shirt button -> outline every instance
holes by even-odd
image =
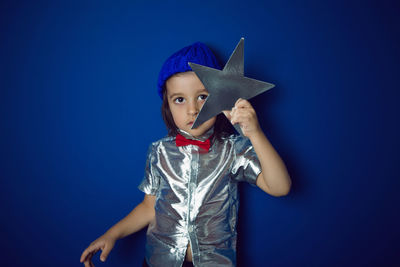
[[[193,225],[189,225],[189,231],[193,232],[192,231],[194,230],[194,226]]]
[[[193,162],[191,164],[192,169],[195,169],[196,168],[196,164],[197,163]]]

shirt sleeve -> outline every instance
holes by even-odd
[[[245,181],[255,186],[258,175],[261,173],[261,166],[259,160],[253,147],[249,139],[242,136],[238,136],[234,141],[234,150],[235,156],[231,170],[232,178],[237,181]]]
[[[156,195],[157,192],[159,187],[159,178],[156,174],[154,167],[154,163],[156,154],[154,143],[149,148],[147,153],[147,157],[145,171],[144,177],[141,183],[138,187],[139,191],[140,190],[146,194],[152,195]]]

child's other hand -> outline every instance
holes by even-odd
[[[106,234],[105,234],[100,237],[91,243],[89,247],[85,249],[81,256],[80,261],[82,264],[83,262],[85,267],[94,267],[94,265],[91,260],[94,255],[100,250],[102,250],[102,252],[100,256],[100,260],[104,262],[112,249],[116,241],[116,239]]]
[[[260,133],[261,129],[259,125],[256,113],[252,106],[247,100],[239,98],[236,102],[234,106],[231,111],[223,111],[226,117],[231,121],[232,125],[239,123],[240,126],[243,133],[246,137],[251,138],[255,134]]]

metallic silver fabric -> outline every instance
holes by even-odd
[[[149,149],[146,166],[145,176],[138,189],[147,194],[156,195],[155,212],[155,219],[150,223],[147,231],[146,254],[146,259],[149,266],[180,267],[184,261],[188,244],[191,244],[193,262],[194,266],[236,266],[236,230],[238,207],[238,199],[237,182],[246,181],[254,185],[257,177],[261,170],[260,164],[250,141],[246,137],[233,135],[221,140],[214,139],[208,152],[194,145],[175,147],[175,137],[168,136],[152,144]],[[181,134],[188,138],[204,141],[214,132],[212,128],[198,139],[181,130]]]

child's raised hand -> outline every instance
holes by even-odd
[[[247,100],[239,98],[236,102],[234,106],[231,111],[223,111],[226,117],[231,121],[232,125],[239,123],[240,126],[243,133],[246,137],[251,138],[255,134],[262,130],[259,125],[256,113],[252,106]]]
[[[85,267],[94,267],[94,265],[91,260],[94,255],[100,250],[102,250],[102,252],[100,256],[100,260],[104,262],[112,249],[116,241],[116,239],[106,234],[105,234],[100,237],[91,243],[84,251],[81,256],[80,261],[82,264],[83,262]]]

